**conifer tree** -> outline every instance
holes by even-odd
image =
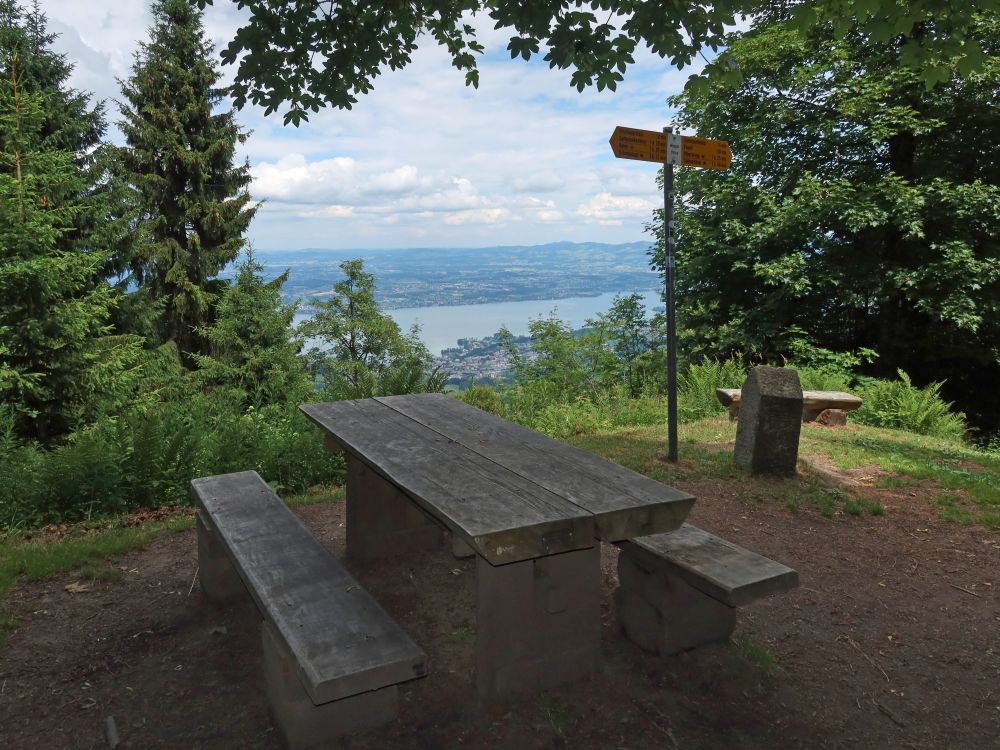
[[[48,102],[59,97],[26,89],[27,71],[32,52],[22,28],[5,15],[0,26],[0,170],[0,399],[14,407],[21,435],[47,441],[65,432],[77,421],[103,384],[97,381],[109,372],[103,368],[97,342],[107,331],[108,312],[113,300],[112,291],[98,276],[105,255],[79,244],[80,228],[92,208],[88,202],[88,177],[64,142],[54,137]]]
[[[216,65],[211,59],[212,47],[205,38],[201,15],[188,0],[157,0],[152,7],[154,19],[149,41],[140,45],[130,78],[121,84],[124,101],[121,105],[126,146],[120,150],[124,171],[136,194],[139,216],[135,237],[127,262],[134,283],[152,300],[162,302],[162,313],[156,327],[160,341],[174,341],[183,354],[209,354],[209,344],[198,331],[211,324],[213,304],[225,283],[217,275],[229,263],[235,260],[244,244],[243,235],[256,210],[246,189],[251,179],[248,163],[234,165],[235,148],[247,138],[236,122],[232,111],[215,112],[223,97]]]
[[[382,312],[375,296],[375,277],[364,270],[363,260],[346,260],[339,265],[345,277],[334,286],[334,296],[326,300],[314,299],[315,315],[299,325],[298,334],[319,343],[306,353],[314,379],[323,388],[323,397],[333,400],[441,391],[448,375],[434,366],[432,357],[419,338],[419,327],[415,324],[406,335],[391,317]]]
[[[270,282],[265,282],[261,275],[263,268],[256,260],[252,248],[248,248],[234,283],[224,290],[217,306],[215,323],[201,332],[211,347],[211,355],[194,355],[199,367],[199,378],[210,387],[225,387],[238,391],[245,405],[258,408],[275,403],[297,403],[306,397],[310,388],[304,359],[299,356],[300,343],[294,339],[292,324],[297,306],[282,304],[281,289],[288,276],[287,272]]]

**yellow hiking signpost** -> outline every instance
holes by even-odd
[[[617,126],[612,135],[610,141],[614,155],[619,158],[647,161],[663,164],[698,167],[723,171],[729,168],[732,158],[728,142]]]
[[[668,459],[675,462],[678,458],[676,354],[675,277],[675,227],[673,217],[673,169],[675,165],[704,168],[721,171],[728,170],[732,160],[732,155],[728,142],[679,135],[672,132],[672,128],[664,128],[662,132],[616,126],[610,139],[610,144],[615,157],[658,163],[664,166],[664,240],[666,280],[666,302],[668,345]]]

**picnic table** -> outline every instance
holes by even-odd
[[[588,676],[595,671],[600,643],[600,541],[612,543],[678,529],[690,511],[694,497],[607,460],[489,414],[443,394],[420,394],[301,405],[302,412],[326,432],[328,448],[347,454],[347,548],[349,558],[371,560],[439,546],[445,530],[475,553],[477,572],[477,686],[485,699],[539,689]]]

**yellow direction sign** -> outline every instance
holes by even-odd
[[[615,157],[663,163],[666,157],[666,135],[661,132],[645,130],[616,126],[610,140],[611,146]]]
[[[724,171],[730,167],[732,157],[728,142],[670,134],[668,139],[667,133],[616,126],[610,140],[613,152],[616,157],[654,162],[705,168]]]
[[[679,138],[681,142],[681,154],[680,165],[685,166],[699,167],[723,171],[728,169],[732,160],[732,155],[728,142],[719,140],[712,140],[693,137],[675,135],[670,139]]]

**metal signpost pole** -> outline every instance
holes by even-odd
[[[678,459],[675,283],[674,172],[674,165],[678,165],[723,171],[731,167],[732,155],[728,142],[685,136],[673,136],[673,127],[665,127],[662,132],[616,126],[609,141],[615,157],[662,164],[664,171],[664,253],[668,357],[667,368],[668,390],[668,459],[675,463]]]
[[[667,144],[664,161],[664,235],[666,302],[667,336],[668,437],[668,460],[675,463],[678,459],[677,390],[676,337],[675,292],[675,237],[673,212],[674,194],[674,167],[670,156],[671,152],[670,144],[672,127],[665,127],[663,131]]]

